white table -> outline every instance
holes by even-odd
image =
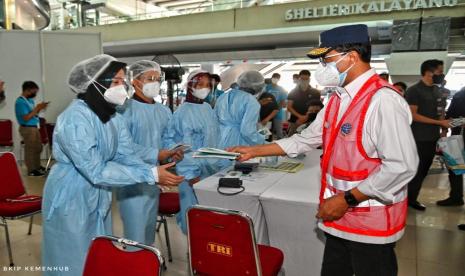
[[[284,269],[286,276],[298,276],[302,275],[315,276],[320,275],[321,265],[323,257],[324,247],[324,235],[317,227],[316,215],[319,201],[320,179],[320,157],[322,151],[316,150],[307,154],[304,160],[305,168],[294,174],[287,174],[278,182],[261,194],[260,198],[265,214],[269,237],[270,245],[279,248],[283,251],[285,256]]]
[[[228,196],[222,195],[217,192],[218,181],[222,172],[205,179],[193,186],[200,205],[236,210],[245,212],[251,217],[254,224],[255,235],[258,243],[268,245],[269,243],[267,227],[263,210],[259,198],[260,195],[286,175],[286,173],[259,169],[251,174],[253,181],[243,180],[243,185],[246,191],[234,196]],[[233,192],[237,189],[224,189],[224,192]]]

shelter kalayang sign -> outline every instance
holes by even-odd
[[[453,7],[458,4],[458,0],[399,0],[387,1],[381,0],[383,1],[369,1],[346,4],[336,4],[317,7],[313,7],[294,9],[290,9],[286,11],[285,16],[286,21],[302,20],[326,17],[343,16],[376,13],[386,13],[396,11],[404,11],[422,9],[429,9],[447,7]]]

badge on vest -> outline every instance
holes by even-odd
[[[329,128],[330,125],[329,122],[325,122],[324,124],[324,128]]]
[[[343,136],[346,136],[350,134],[352,129],[352,125],[350,123],[346,123],[341,126],[341,132]]]

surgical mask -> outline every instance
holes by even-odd
[[[210,88],[203,88],[199,89],[193,89],[192,95],[199,99],[203,100],[207,97],[211,90]]]
[[[154,98],[158,96],[160,91],[160,83],[158,82],[151,82],[143,85],[143,89],[142,90],[143,94],[149,98]]]
[[[37,93],[33,93],[35,94],[28,95],[27,98],[30,99],[34,99],[37,95]]]
[[[445,77],[445,75],[444,74],[440,74],[438,75],[434,74],[432,78],[433,79],[433,83],[437,85],[442,85],[444,81]]]
[[[299,86],[302,90],[306,90],[310,85],[308,81],[300,80],[299,82]]]
[[[271,79],[272,84],[276,84],[274,85],[278,84],[279,80],[280,79],[274,78]]]
[[[355,65],[353,64],[343,72],[341,74],[337,68],[337,63],[344,59],[346,55],[335,62],[326,63],[326,67],[320,62],[316,69],[315,76],[318,83],[322,86],[337,87],[341,87],[344,83],[347,76],[348,71]]]
[[[128,98],[129,98],[127,90],[126,90],[124,85],[120,85],[112,87],[106,90],[106,91],[103,95],[105,100],[110,103],[117,105],[123,105]]]

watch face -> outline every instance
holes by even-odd
[[[358,205],[358,203],[356,199],[350,191],[346,191],[344,195],[344,197],[346,201],[349,206],[354,206]]]

